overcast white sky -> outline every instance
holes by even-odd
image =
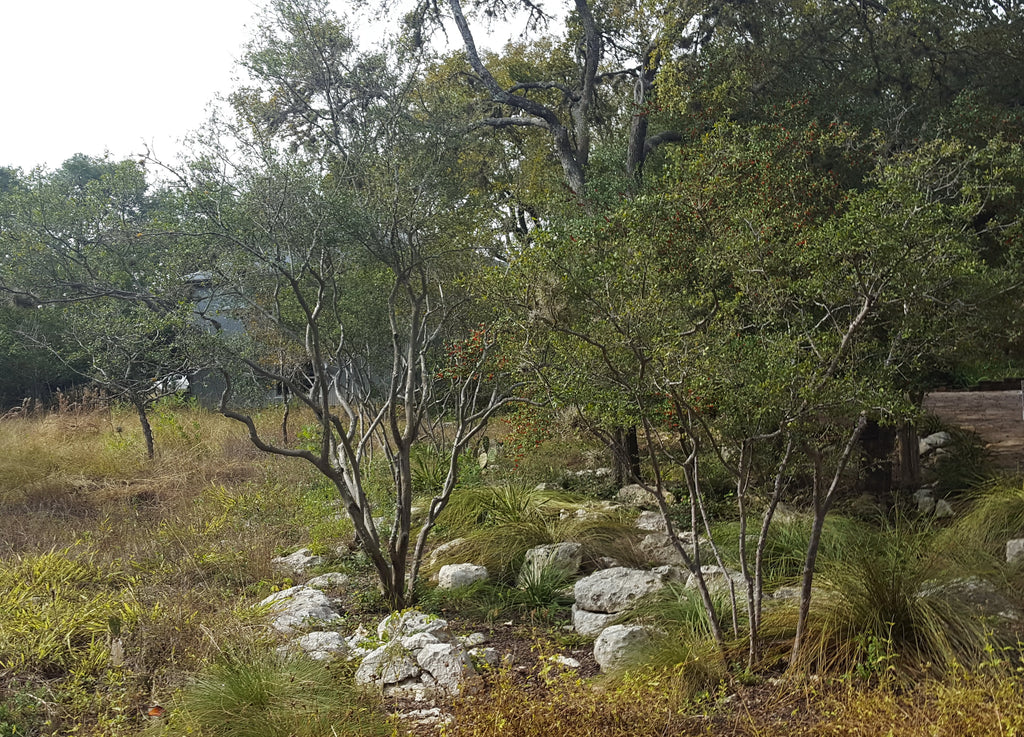
[[[117,158],[141,151],[144,141],[155,146],[158,154],[173,156],[175,141],[204,122],[206,105],[217,93],[230,91],[233,65],[250,33],[260,2],[249,0],[0,0],[0,100],[0,164],[28,169],[37,164],[55,167],[77,152],[100,156],[107,150]]]
[[[255,26],[254,16],[262,9],[265,0],[0,0],[0,166],[16,166],[27,170],[39,164],[53,169],[75,153],[122,158],[142,151],[148,143],[163,160],[172,160],[178,152],[180,139],[207,120],[206,106],[218,95],[232,90],[234,63]],[[345,0],[335,0],[334,7],[344,12]]]

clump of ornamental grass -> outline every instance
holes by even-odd
[[[773,519],[766,538],[763,563],[765,587],[769,590],[779,585],[794,583],[801,576],[811,533],[812,520],[810,514],[792,514]],[[832,561],[842,561],[853,544],[872,529],[867,523],[838,514],[832,514],[826,518],[821,537],[818,554],[818,567],[824,566]],[[726,565],[739,570],[739,524],[735,522],[719,523],[714,528],[714,538]],[[756,535],[760,533],[760,520],[756,519],[756,525],[748,524],[748,535],[753,531],[747,542],[747,554],[751,572],[757,545]]]
[[[714,640],[707,613],[698,592],[678,584],[670,584],[642,599],[617,621],[644,624],[651,635],[647,644],[637,650],[631,663],[627,664],[630,670],[649,673],[669,672],[673,674],[674,687],[686,698],[714,689],[727,675],[727,662],[721,649]],[[728,603],[723,595],[714,599],[719,627],[727,627]]]
[[[990,645],[991,627],[971,604],[971,588],[945,568],[929,548],[929,534],[898,525],[863,537],[858,544],[851,544],[845,560],[831,562],[817,573],[806,642],[802,649],[801,667],[811,670],[862,674],[870,677],[893,676],[900,680],[943,674],[958,664],[983,663]],[[772,607],[770,632],[795,613],[792,607]]]
[[[986,561],[1004,559],[1007,540],[1024,536],[1024,480],[1020,477],[1008,477],[992,480],[976,489],[965,500],[967,509],[955,519],[952,524],[938,533],[936,545],[950,553],[959,552],[960,556],[977,556]]]
[[[445,590],[432,586],[424,586],[418,599],[418,606],[422,609],[448,615],[454,612],[460,617],[468,617],[490,622],[513,615],[527,615],[532,622],[546,622],[565,621],[572,601],[568,594],[571,584],[569,577],[562,572],[549,568],[538,571],[528,571],[515,587],[487,580],[450,590]]]
[[[355,691],[349,680],[351,669],[340,664],[315,661],[302,656],[284,656],[272,651],[245,649],[240,651],[227,653],[216,663],[203,670],[175,697],[167,710],[168,718],[164,728],[152,730],[154,734],[206,737],[322,737],[326,735],[389,735],[393,731],[372,701]]]

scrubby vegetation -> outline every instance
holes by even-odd
[[[328,0],[269,0],[239,58],[239,82],[176,162],[76,155],[55,169],[0,169],[0,735],[453,733],[1013,733],[1018,729],[1024,564],[1005,553],[1008,539],[1024,537],[1021,479],[992,476],[993,455],[971,431],[924,415],[935,388],[1024,373],[1024,127],[1021,113],[1024,28],[1019,1],[876,0],[858,3],[570,2],[547,28],[533,0],[417,2],[372,50]],[[428,725],[389,720],[410,705],[382,686],[380,694],[354,694],[372,658],[310,663],[267,623],[273,603],[257,604],[319,572],[333,578],[328,640],[414,605],[445,617],[460,645],[407,643],[399,675],[406,697],[425,682],[419,659],[462,650],[458,635],[483,628],[496,647],[473,655],[486,672],[481,691],[447,704],[456,720]],[[474,26],[527,12],[523,37],[496,53],[477,48]],[[624,633],[647,642],[610,666],[581,632]],[[592,599],[576,576],[630,578],[637,588],[612,606]],[[395,667],[392,633],[352,639]],[[573,565],[523,570],[538,545]],[[453,20],[463,51],[453,52],[439,31]],[[282,568],[273,558],[295,552],[313,567]],[[446,563],[477,583],[453,587]]]
[[[0,567],[0,733],[6,737],[42,735],[292,735],[434,733],[450,735],[633,734],[1012,734],[1024,725],[1021,661],[1015,626],[1000,613],[1020,606],[1020,565],[1003,563],[1006,537],[1020,534],[1024,495],[1016,478],[989,479],[957,503],[964,511],[944,526],[907,516],[889,522],[834,515],[825,528],[806,647],[794,668],[787,663],[795,620],[794,599],[766,599],[760,661],[749,666],[742,615],[734,631],[727,597],[715,599],[726,646],[715,645],[702,603],[693,590],[670,585],[628,615],[660,632],[625,674],[595,678],[554,665],[548,656],[562,652],[589,660],[587,639],[565,633],[569,603],[564,576],[516,582],[523,555],[534,544],[569,540],[583,543],[585,568],[606,555],[643,566],[633,511],[610,509],[576,477],[529,478],[499,458],[483,471],[468,475],[433,543],[462,539],[426,573],[448,560],[485,563],[496,574],[492,581],[449,593],[422,582],[419,605],[472,628],[487,630],[518,660],[488,671],[483,692],[453,701],[454,721],[443,726],[409,727],[389,716],[395,706],[353,688],[351,665],[276,653],[277,639],[254,604],[268,593],[296,583],[295,576],[270,565],[271,557],[306,544],[324,556],[323,569],[349,573],[341,631],[373,623],[387,610],[370,566],[329,490],[299,466],[255,454],[228,420],[184,404],[167,402],[156,409],[157,455],[151,462],[132,451],[143,440],[120,409],[26,415],[0,421],[0,474],[3,504]],[[773,526],[765,555],[766,589],[780,591],[797,579],[811,521],[795,513]],[[554,426],[548,456],[600,455],[600,449]],[[267,429],[280,426],[279,412],[259,416]],[[721,530],[731,540],[736,529],[722,509]],[[721,554],[730,565],[738,554],[726,546]],[[387,477],[371,493],[388,494]]]

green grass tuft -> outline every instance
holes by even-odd
[[[391,729],[366,698],[354,692],[346,679],[348,669],[300,657],[284,657],[272,652],[249,651],[227,655],[223,662],[210,666],[177,696],[169,709],[168,724],[158,733],[165,735],[191,735],[195,737],[322,737],[326,735],[383,735],[391,733]]]

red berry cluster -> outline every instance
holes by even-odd
[[[545,441],[553,438],[552,427],[548,413],[541,408],[531,405],[520,405],[506,418],[511,430],[505,441],[505,451],[507,456],[513,463],[515,467],[526,457],[527,453],[537,448]]]
[[[493,333],[483,323],[471,330],[467,338],[450,342],[445,345],[445,365],[436,374],[436,378],[454,381],[462,381],[466,379],[491,381],[495,379],[496,373],[505,369],[507,365],[507,357],[495,356],[496,341]]]

